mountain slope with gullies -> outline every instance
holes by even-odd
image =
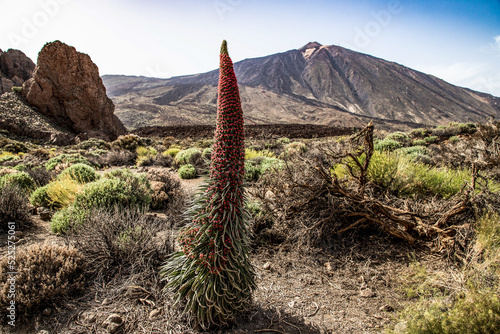
[[[491,95],[452,85],[438,78],[413,70],[402,65],[333,45],[325,46],[312,41],[301,48],[263,57],[242,60],[234,64],[240,88],[245,119],[248,124],[287,123],[361,126],[373,118],[376,124],[400,127],[409,127],[446,124],[450,122],[472,122],[483,121],[489,117],[500,117],[500,98]],[[116,105],[116,114],[129,129],[149,125],[210,124],[215,122],[218,69],[207,73],[163,79],[123,76],[104,76],[103,80],[109,95]]]

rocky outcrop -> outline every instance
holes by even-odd
[[[23,52],[14,49],[10,49],[4,52],[0,49],[0,95],[6,92],[10,92],[13,86],[22,86],[24,82],[32,77],[35,65],[31,59],[26,56]]]
[[[11,92],[0,95],[0,129],[7,131],[12,135],[29,138],[52,144],[65,146],[75,143],[74,134],[72,134],[65,129],[61,127],[52,120],[38,112],[26,104],[24,100],[16,93]]]
[[[114,114],[114,103],[106,96],[106,90],[99,75],[98,68],[87,54],[77,52],[75,48],[58,41],[45,44],[39,54],[37,64],[32,78],[23,84],[23,95],[29,104],[35,107],[40,111],[65,127],[76,133],[82,133],[89,137],[99,138],[107,140],[114,140],[120,135],[125,134],[126,130],[121,122]]]

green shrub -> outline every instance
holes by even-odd
[[[493,211],[487,211],[476,221],[477,229],[476,242],[476,246],[480,252],[484,252],[486,256],[494,259],[500,257],[500,215]]]
[[[91,182],[96,181],[99,177],[94,168],[86,164],[78,163],[64,169],[58,177],[58,179],[69,178],[74,180],[82,184]]]
[[[255,159],[253,158],[259,157],[263,157],[274,158],[275,156],[273,152],[267,150],[257,151],[250,149],[245,149],[245,159],[248,160]]]
[[[368,179],[374,183],[382,187],[389,187],[393,181],[396,175],[398,168],[399,159],[396,154],[388,153],[382,153],[374,150],[367,173]]]
[[[158,152],[157,151],[155,148],[151,147],[148,147],[140,146],[138,147],[137,147],[136,151],[139,157],[140,156],[156,156]]]
[[[194,166],[190,164],[184,164],[186,165],[182,165],[179,169],[178,172],[181,179],[191,179],[196,177],[196,170]]]
[[[423,138],[429,135],[430,133],[431,132],[427,129],[420,128],[416,129],[411,130],[409,136],[412,138]]]
[[[404,145],[408,143],[410,139],[409,139],[408,135],[402,132],[395,132],[388,135],[383,139],[386,140],[392,140],[397,142],[404,146]]]
[[[21,153],[25,153],[29,151],[29,149],[27,145],[21,142],[13,140],[9,140],[3,145],[2,149],[5,151],[16,154]]]
[[[136,166],[138,167],[149,166],[153,166],[155,162],[155,157],[146,155],[147,156],[138,156],[136,160]]]
[[[142,138],[136,135],[132,134],[127,134],[129,135],[124,135],[120,136],[114,141],[112,142],[111,146],[115,148],[119,148],[127,150],[132,151],[136,150],[139,146],[146,146],[146,141]]]
[[[113,210],[117,207],[120,208],[136,208],[140,209],[150,207],[152,191],[149,182],[144,174],[137,174],[125,169],[118,169],[104,174],[104,177],[94,182],[86,184],[76,195],[71,205],[56,213],[52,219],[51,224],[52,231],[55,233],[66,233],[68,229],[88,218],[89,213],[94,209]]]
[[[250,160],[245,160],[245,180],[249,182],[258,180],[262,174],[262,169],[260,165],[260,161]]]
[[[282,138],[277,139],[277,143],[282,144],[286,144],[290,143],[290,139],[286,137],[282,137]]]
[[[169,157],[175,158],[177,154],[181,151],[179,148],[170,148],[168,149],[162,153],[165,156],[171,156]]]
[[[80,224],[87,219],[89,215],[89,211],[72,206],[68,207],[56,212],[52,218],[50,224],[51,231],[56,234],[63,234],[67,232],[72,228],[78,224]]]
[[[425,138],[424,137],[425,142],[429,144],[434,143],[436,143],[438,141],[438,137],[436,136],[430,136]]]
[[[12,168],[12,169],[22,172],[26,171],[29,168],[25,165],[23,164],[19,164],[13,167]]]
[[[105,173],[103,175],[104,178],[117,179],[125,183],[129,192],[138,198],[142,196],[142,195],[151,194],[151,186],[146,174],[142,173],[135,173],[129,169],[123,168],[125,169],[115,169]]]
[[[409,334],[446,334],[450,333],[459,334],[479,333],[483,334],[494,334],[500,332],[500,302],[496,293],[489,293],[485,294],[476,292],[472,292],[460,297],[451,307],[446,305],[444,301],[428,302],[425,301],[417,303],[403,312],[401,318],[406,320],[406,328],[405,332]]]
[[[458,129],[460,130],[460,134],[471,134],[476,132],[477,130],[477,128],[475,124],[473,123],[461,123],[459,124],[458,125]]]
[[[146,178],[147,185],[143,184],[139,180],[135,180],[134,184],[128,184],[124,181],[117,178],[104,178],[97,181],[87,184],[77,196],[76,196],[74,204],[76,207],[88,209],[97,208],[106,208],[110,209],[115,206],[138,207],[146,207],[150,205],[151,199],[151,189]],[[138,187],[133,187],[135,183]]]
[[[1,177],[0,178],[0,184],[7,183],[9,183],[17,186],[22,190],[28,193],[30,193],[36,188],[34,180],[25,172],[17,172],[19,173],[14,173],[5,175]]]
[[[284,165],[284,161],[276,158],[268,157],[267,157],[263,159],[260,164],[262,170],[262,174],[263,174],[268,170],[275,168],[277,169],[281,169]]]
[[[210,148],[213,144],[213,140],[203,139],[199,141],[198,140],[197,146],[204,149],[206,148]]]
[[[402,145],[398,142],[394,140],[390,139],[385,139],[380,141],[379,141],[374,145],[374,149],[378,151],[386,151],[391,152],[396,150],[402,147]]]
[[[136,164],[138,167],[145,166],[151,166],[155,164],[156,158],[156,157],[158,153],[156,149],[152,147],[150,147],[139,146],[136,150],[138,156],[136,160]]]
[[[84,157],[78,154],[61,154],[48,160],[45,165],[46,169],[50,171],[56,169],[57,166],[63,164],[71,165],[80,163],[92,166],[92,164]]]
[[[402,153],[400,154],[406,155],[412,158],[414,158],[420,155],[426,155],[427,153],[425,147],[421,146],[410,146],[412,147],[407,147],[397,150],[397,153]]]
[[[49,205],[46,205],[53,209],[60,209],[65,208],[71,205],[75,200],[77,195],[82,189],[82,184],[75,180],[68,177],[62,178],[48,184],[46,189],[46,193],[49,200]],[[42,196],[41,200],[43,201],[45,199]],[[43,192],[39,195],[43,196]]]
[[[111,149],[111,145],[102,139],[91,138],[87,140],[82,142],[77,145],[77,148],[83,150],[92,150],[90,149],[96,150],[100,149],[101,150],[107,150]]]
[[[201,159],[201,152],[199,149],[195,148],[188,148],[190,149],[180,151],[176,156],[175,158],[178,164],[181,165],[185,165],[189,164],[194,165],[200,164],[199,163]]]
[[[408,155],[404,155],[383,151],[375,151],[370,162],[368,170],[368,178],[373,183],[386,188],[400,195],[410,195],[414,194],[431,195],[436,195],[447,199],[460,191],[465,183],[471,180],[471,172],[466,169],[437,168],[429,166],[423,163],[414,161],[412,157]],[[350,177],[344,164],[338,164],[332,168],[331,172],[340,178]],[[349,163],[355,172],[360,170],[353,163]]]
[[[2,152],[2,154],[0,154],[0,163],[2,163],[17,160],[20,158],[16,155],[5,152]]]
[[[206,160],[210,160],[211,158],[211,154],[212,156],[213,149],[209,147],[210,148],[205,148],[202,153],[202,159]]]
[[[462,188],[465,182],[471,181],[471,172],[465,169],[459,170],[460,169],[438,168],[428,166],[422,163],[412,162],[410,158],[401,157],[399,161],[398,170],[398,177],[391,186],[395,190],[401,194],[412,194],[419,193],[425,195],[437,195],[444,198],[448,198],[459,192]]]
[[[30,199],[31,204],[36,207],[49,207],[51,202],[47,192],[48,186],[48,185],[43,186],[38,188],[31,194]]]
[[[460,141],[460,138],[457,136],[453,136],[448,139],[450,143],[456,143]]]
[[[415,139],[417,140],[413,140],[412,143],[413,146],[426,146],[427,144],[427,142],[423,139]]]

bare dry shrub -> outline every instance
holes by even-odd
[[[17,273],[13,281],[13,275],[8,274],[13,271],[9,264],[10,258],[6,257],[0,261],[0,305],[4,311],[10,304],[11,285],[14,281],[15,289],[16,312],[18,316],[27,316],[31,317],[40,310],[61,298],[83,287],[84,279],[83,259],[75,249],[55,245],[41,244],[35,244],[17,252],[15,260],[15,269]]]
[[[391,236],[413,244],[418,241],[429,242],[429,246],[436,246],[448,249],[454,245],[455,237],[461,234],[462,228],[473,222],[474,216],[474,188],[477,177],[476,169],[471,184],[465,185],[461,191],[447,200],[433,196],[397,196],[386,188],[370,181],[368,168],[373,154],[373,126],[369,126],[358,134],[341,141],[332,140],[316,143],[305,155],[293,157],[285,161],[285,166],[266,175],[259,180],[253,193],[262,203],[266,211],[272,215],[274,222],[272,229],[290,244],[322,246],[328,245],[336,236],[347,231],[363,227],[376,227]],[[334,172],[340,164],[346,172],[345,178]],[[470,234],[464,238],[470,240]]]
[[[78,249],[84,257],[90,271],[93,276],[105,279],[111,278],[116,275],[128,275],[142,273],[157,267],[165,260],[167,255],[172,251],[172,242],[169,235],[165,232],[169,226],[176,218],[174,214],[170,215],[166,221],[147,214],[143,211],[129,208],[121,209],[117,208],[111,212],[107,210],[93,210],[81,224],[77,224],[68,234],[68,243]]]
[[[28,175],[34,180],[36,185],[39,186],[44,186],[51,182],[55,177],[55,173],[52,171],[50,171],[40,166],[38,167],[29,168],[25,170]]]
[[[0,232],[4,232],[8,230],[8,222],[14,222],[17,230],[21,230],[31,223],[30,207],[29,200],[25,191],[24,191],[18,186],[11,183],[4,183],[0,185]]]
[[[107,166],[130,166],[135,164],[135,159],[137,158],[137,154],[133,151],[123,150],[112,150],[107,153],[98,157],[97,161],[100,165]]]
[[[147,178],[151,183],[151,187],[154,193],[153,192],[151,207],[154,210],[179,210],[184,206],[187,196],[183,188],[179,177],[174,173],[164,168],[149,168],[148,171]]]

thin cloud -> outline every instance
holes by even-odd
[[[467,87],[471,89],[492,94],[496,96],[500,96],[500,74],[496,74],[491,64],[484,63],[458,62],[449,65],[437,66],[432,66],[422,71],[431,74],[446,81],[462,87]]]

